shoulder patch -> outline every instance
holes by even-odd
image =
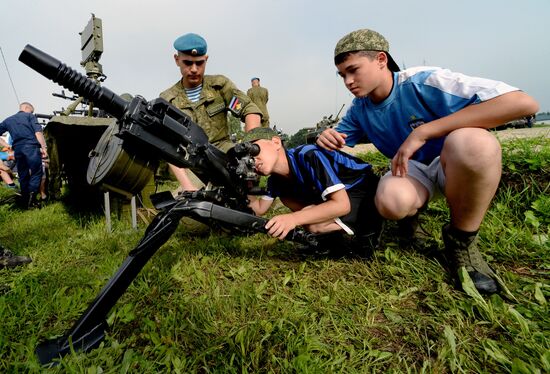
[[[242,111],[242,104],[240,100],[237,96],[233,96],[230,101],[228,108],[231,112],[237,116],[240,116]]]

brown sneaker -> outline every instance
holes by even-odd
[[[499,289],[496,274],[483,259],[477,245],[477,233],[464,238],[459,238],[453,234],[450,225],[446,225],[442,230],[443,239],[453,274],[456,278],[458,284],[458,272],[461,267],[465,268],[473,282],[476,288],[480,293],[489,294],[496,293]]]
[[[416,214],[412,216],[406,217],[396,222],[397,224],[397,241],[400,247],[405,249],[410,249],[427,254],[432,254],[437,251],[437,244],[432,235],[425,231],[420,222],[420,214],[426,210],[427,204],[418,210]]]
[[[0,269],[7,267],[13,267],[25,264],[32,262],[31,258],[26,256],[19,256],[15,255],[10,251],[1,247],[0,248]]]
[[[407,244],[413,241],[417,232],[418,232],[420,227],[419,223],[419,219],[420,211],[418,211],[415,215],[407,217],[397,221],[398,239],[400,243],[405,243]]]
[[[351,240],[349,248],[350,248],[350,257],[353,257],[361,259],[370,259],[374,253],[375,250],[379,249],[383,232],[385,225],[385,223],[381,216],[379,216],[369,222],[369,229],[362,232],[358,232]]]

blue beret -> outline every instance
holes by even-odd
[[[199,35],[193,33],[189,33],[179,37],[174,41],[173,45],[176,50],[190,55],[197,56],[201,56],[206,54],[207,50],[207,44],[204,38]]]
[[[251,80],[251,81],[256,80],[260,81],[260,78],[256,77],[252,77]]]

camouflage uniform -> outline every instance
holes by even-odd
[[[248,89],[247,94],[249,96],[253,103],[255,103],[262,112],[263,114],[261,124],[262,127],[269,127],[269,116],[267,108],[268,96],[268,91],[266,88],[259,86],[255,86]]]
[[[181,81],[161,93],[160,97],[166,100],[178,108],[191,117],[206,133],[210,142],[221,150],[226,151],[234,145],[229,138],[229,124],[227,118],[227,111],[230,111],[244,122],[245,115],[252,114],[257,114],[262,115],[260,109],[252,102],[250,98],[241,91],[226,77],[222,75],[205,75],[203,79],[203,85],[199,101],[193,103],[188,99]],[[231,107],[230,106],[235,98],[239,101]]]

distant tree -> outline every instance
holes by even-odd
[[[287,146],[289,139],[290,138],[288,134],[284,133],[284,131],[280,129],[277,128],[275,124],[272,128],[272,129],[278,133],[285,147]]]
[[[304,129],[301,129],[293,135],[292,134],[286,143],[286,145],[285,143],[286,148],[292,148],[306,143],[306,134],[311,130],[307,128],[302,128]]]
[[[230,129],[230,135],[234,134],[236,135],[236,139],[238,139],[242,138],[243,130],[240,119],[235,117],[230,114],[228,116],[228,122]]]

